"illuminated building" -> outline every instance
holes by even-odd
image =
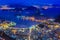
[[[2,29],[9,29],[7,28],[12,27],[16,25],[16,23],[14,22],[9,22],[9,23],[5,21],[4,22],[0,24],[0,27],[2,27]]]
[[[4,30],[5,29],[9,28],[9,24],[5,23],[1,24],[0,23],[1,28],[2,26]]]

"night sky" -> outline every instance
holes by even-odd
[[[42,5],[46,5],[49,4],[47,5],[51,4],[54,5],[52,4],[56,4],[60,5],[60,0],[0,0],[0,5],[4,5],[8,4],[9,5],[14,4],[25,5],[29,6],[34,5],[40,5],[38,6]],[[49,14],[52,15],[52,13]],[[54,8],[54,10],[55,10],[55,9]],[[58,14],[59,14],[59,13],[58,12]]]
[[[31,5],[35,5],[46,4],[60,4],[60,0],[0,0],[0,4],[18,4],[29,5],[27,6]]]
[[[36,5],[40,6],[41,5],[50,5],[48,4],[55,5],[60,5],[60,0],[0,0],[0,5],[8,5],[6,4],[10,5],[13,4],[24,5],[25,7],[25,5],[29,6]],[[45,14],[45,15],[53,17],[60,14],[59,8],[57,9],[53,9],[55,8],[51,9],[50,9],[44,12],[44,11],[40,12]],[[51,12],[51,10],[52,10],[52,11]]]

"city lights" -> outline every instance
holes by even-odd
[[[18,5],[16,6],[16,5],[2,5],[0,6],[0,11],[1,13],[0,13],[0,40],[60,40],[60,19],[59,18],[60,18],[60,15],[58,17],[51,17],[55,15],[55,16],[59,13],[60,13],[59,11],[59,9],[56,8],[59,8],[58,6],[54,6],[53,4],[48,4],[48,5],[45,5],[45,4],[40,6],[40,5],[32,5],[32,6],[27,6],[26,7],[23,5],[23,6]],[[54,9],[54,10],[51,10],[51,9]],[[55,12],[55,11],[57,11],[57,12]],[[52,14],[51,16],[50,14]],[[24,6],[24,7],[23,6]],[[55,9],[56,9],[56,10]],[[53,11],[54,11],[54,12]],[[50,14],[49,14],[50,13]],[[54,13],[54,14],[53,13]],[[56,13],[56,14],[55,13]],[[59,20],[58,19],[59,19]]]
[[[11,8],[7,6],[9,5],[2,5],[0,9],[2,10],[6,10],[7,8],[7,10],[11,9],[15,9],[16,8]]]

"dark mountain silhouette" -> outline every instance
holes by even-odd
[[[31,15],[34,16],[36,17],[37,15],[37,17],[40,16],[40,9],[37,8],[33,6],[29,6],[31,7],[27,7],[26,11],[31,10],[34,14]],[[31,14],[31,13],[30,12],[30,14]]]
[[[60,24],[60,15],[58,15],[55,20],[55,22],[59,22]]]
[[[10,37],[7,35],[2,31],[0,31],[0,36],[6,40],[16,40],[14,38]]]

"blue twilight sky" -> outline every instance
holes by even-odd
[[[13,4],[11,3],[15,4],[19,4],[28,5],[35,5],[46,4],[60,4],[60,0],[0,0],[0,4]]]
[[[52,4],[56,4],[60,5],[60,0],[0,0],[0,5],[13,4],[17,4],[30,6],[33,5],[41,5]],[[55,17],[56,14],[60,14],[60,10],[58,9],[52,9],[50,10],[49,8],[49,11],[45,11],[44,15],[45,14],[48,16],[52,16],[51,17],[54,15]],[[51,12],[51,10],[52,10],[52,11]],[[42,11],[42,13],[43,13],[43,12]],[[51,15],[49,15],[49,14],[50,14]]]

